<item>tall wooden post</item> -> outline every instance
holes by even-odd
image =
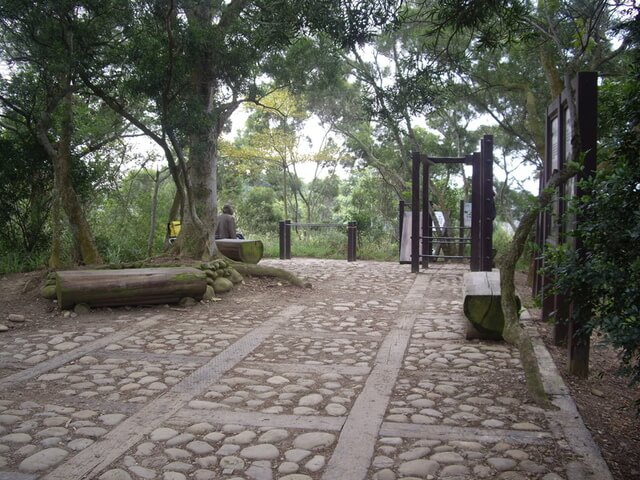
[[[481,204],[481,158],[479,152],[474,152],[472,156],[472,207],[471,230],[471,254],[470,267],[471,271],[481,271],[481,240],[480,242]]]
[[[291,220],[285,220],[285,259],[291,259]]]
[[[356,261],[356,252],[357,230],[357,223],[354,221],[349,221],[347,228],[347,258],[349,262]]]
[[[464,251],[465,223],[464,212],[465,202],[463,198],[459,203],[459,239],[460,237],[458,248],[458,256],[462,257],[464,255]]]
[[[584,164],[582,172],[578,179],[576,193],[578,197],[589,193],[582,190],[579,185],[580,180],[593,176],[596,170],[597,136],[597,72],[579,72],[575,80],[575,96],[577,104],[578,126],[580,134],[580,146],[581,152],[584,156]],[[576,315],[571,314],[569,323],[568,338],[569,371],[577,376],[587,378],[589,371],[589,361],[590,339],[589,335],[582,331],[582,327],[589,319],[591,313],[581,308],[581,318],[576,318]],[[576,249],[584,254],[579,238],[576,244]],[[580,222],[582,217],[579,211],[575,222]],[[571,312],[575,311],[579,306],[571,305]]]
[[[429,203],[429,184],[430,168],[429,161],[422,161],[421,157],[421,163],[423,164],[422,183],[422,223],[421,227],[422,245],[422,268],[428,268],[429,259],[426,255],[431,255],[432,251],[432,238],[433,234],[432,221],[430,213],[431,211]]]
[[[417,152],[412,152],[412,206],[411,239],[411,273],[419,273],[420,237],[420,214],[419,216],[420,208],[420,154]]]
[[[286,258],[285,235],[285,221],[280,221],[279,224],[279,258],[282,260]]]
[[[400,200],[399,203],[398,229],[398,250],[399,256],[401,259],[402,251],[402,246],[403,230],[406,226],[404,224],[405,200]]]
[[[492,210],[491,205],[494,201],[493,194],[493,135],[485,135],[481,142],[481,166],[482,170],[481,177],[482,181],[481,190],[482,199],[481,216],[481,260],[480,271],[492,271],[492,266],[493,250],[492,246],[493,224],[493,219],[490,214]]]

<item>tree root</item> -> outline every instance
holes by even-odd
[[[498,261],[500,270],[501,304],[505,320],[503,339],[518,348],[525,373],[528,389],[534,401],[543,408],[551,408],[551,403],[544,389],[538,363],[534,351],[532,341],[520,324],[515,287],[515,267],[524,250],[525,244],[541,210],[545,208],[553,199],[554,192],[558,185],[575,175],[578,171],[573,165],[560,172],[556,172],[547,183],[547,187],[538,198],[535,206],[526,212],[517,228],[510,246]]]
[[[262,266],[254,264],[248,264],[227,260],[234,269],[243,276],[272,277],[278,278],[286,281],[295,286],[302,288],[311,288],[312,286],[310,282],[304,281],[294,274],[288,271],[279,268],[273,267]]]
[[[229,259],[223,255],[218,255],[217,259],[224,260],[230,267],[234,269],[243,276],[270,277],[278,278],[300,288],[311,288],[313,284],[300,278],[293,273],[283,269],[244,263]],[[96,268],[106,269],[141,268],[168,267],[185,267],[190,266],[196,268],[201,268],[203,264],[207,262],[187,258],[183,259],[175,256],[163,256],[161,257],[154,257],[140,261],[120,264],[116,264],[102,265]]]

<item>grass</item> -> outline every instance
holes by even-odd
[[[347,234],[338,230],[328,230],[326,231],[301,231],[298,236],[292,231],[291,252],[292,257],[303,257],[333,259],[347,259]],[[361,260],[394,261],[398,261],[398,246],[391,239],[383,238],[374,238],[364,233],[358,236],[357,258]],[[254,238],[262,240],[264,247],[264,257],[269,258],[279,258],[279,239],[277,235],[253,235],[247,238]]]
[[[48,258],[46,252],[34,254],[30,254],[22,252],[10,251],[0,255],[0,274],[25,272],[37,270],[46,266]]]

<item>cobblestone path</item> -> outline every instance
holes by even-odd
[[[298,260],[282,262],[270,259],[265,264],[285,267],[312,281],[313,290],[274,289],[260,294],[238,293],[217,302],[186,309],[165,308],[101,311],[58,322],[44,330],[4,333],[0,341],[0,480],[149,479],[176,480],[246,479],[259,480],[539,479],[546,480],[607,479],[608,473],[590,439],[562,385],[550,384],[560,409],[546,412],[529,402],[517,350],[501,342],[465,341],[462,311],[462,277],[465,267],[445,265],[412,276],[408,267],[392,263]]]

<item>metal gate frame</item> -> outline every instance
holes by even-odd
[[[471,271],[491,271],[493,251],[492,239],[493,231],[493,219],[490,215],[492,211],[493,195],[493,135],[485,135],[480,143],[480,151],[464,157],[433,157],[416,152],[412,152],[412,166],[411,273],[419,273],[420,264],[427,269],[429,258],[433,258],[431,237],[432,221],[428,211],[430,166],[438,164],[452,164],[463,163],[472,166],[472,211],[471,234],[471,252],[470,263]],[[420,211],[424,212],[420,223]]]

